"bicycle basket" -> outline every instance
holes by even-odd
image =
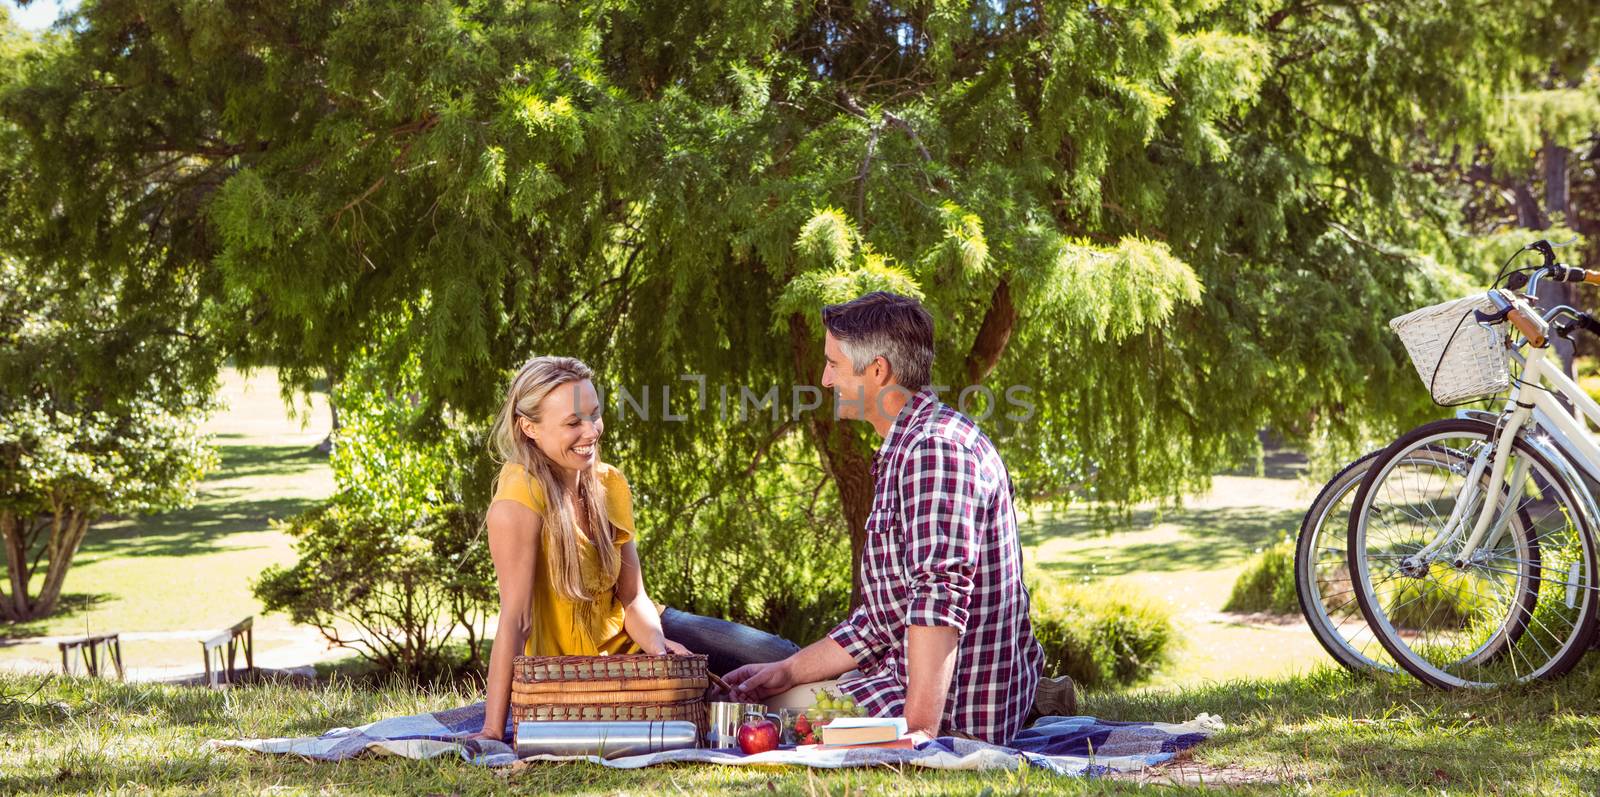
[[[1392,319],[1389,325],[1400,337],[1425,387],[1430,387],[1433,400],[1442,405],[1456,404],[1501,393],[1510,387],[1510,376],[1504,352],[1504,336],[1499,327],[1483,328],[1476,320],[1472,311],[1495,312],[1495,305],[1482,293],[1476,295],[1432,305]]]

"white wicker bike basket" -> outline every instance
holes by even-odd
[[[1390,320],[1390,326],[1400,337],[1425,388],[1430,388],[1434,402],[1447,405],[1495,395],[1507,390],[1510,385],[1510,376],[1504,352],[1505,340],[1500,327],[1483,328],[1477,321],[1472,311],[1494,312],[1496,308],[1486,295],[1479,294],[1422,308]]]

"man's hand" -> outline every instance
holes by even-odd
[[[724,677],[732,693],[732,699],[739,701],[757,701],[792,688],[796,684],[789,663],[789,659],[776,662],[751,664],[738,668]]]

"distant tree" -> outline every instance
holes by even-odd
[[[7,582],[0,590],[0,620],[23,621],[47,615],[57,607],[66,574],[91,524],[104,515],[166,509],[192,501],[197,483],[217,460],[197,427],[211,401],[215,363],[196,369],[199,377],[190,382],[172,379],[168,359],[195,356],[180,330],[166,328],[155,304],[136,314],[125,313],[115,286],[64,285],[0,256],[0,364],[0,538],[4,541]]]

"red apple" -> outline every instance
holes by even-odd
[[[741,750],[747,754],[755,754],[776,749],[779,744],[779,736],[777,726],[768,719],[750,719],[741,724],[738,736],[738,742]]]

